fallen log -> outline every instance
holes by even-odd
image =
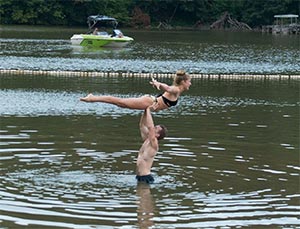
[[[234,29],[243,30],[252,30],[252,28],[250,26],[243,22],[239,22],[239,21],[233,18],[232,19],[230,15],[227,11],[223,13],[219,19],[210,25],[210,28],[213,29],[224,29],[227,27],[231,29],[234,28]]]

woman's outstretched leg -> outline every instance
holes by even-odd
[[[152,105],[153,105],[153,99],[149,96],[144,96],[137,98],[122,98],[111,96],[96,96],[92,94],[88,94],[86,97],[80,98],[81,101],[88,102],[100,102],[112,104],[123,108],[134,109],[143,110]]]

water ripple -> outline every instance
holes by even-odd
[[[198,61],[184,60],[174,61],[170,60],[166,61],[159,61],[134,59],[130,60],[126,59],[99,59],[66,58],[50,57],[26,57],[6,56],[4,57],[0,56],[0,62],[2,62],[1,69],[16,69],[39,70],[52,70],[57,71],[61,70],[68,71],[89,71],[112,72],[141,72],[141,68],[145,72],[167,73],[172,72],[176,72],[177,69],[185,69],[191,73],[230,73],[253,73],[274,74],[274,72],[279,73],[299,73],[300,66],[296,64],[275,63],[243,63],[231,61],[226,62],[226,61],[219,62],[213,61]]]
[[[124,109],[112,105],[101,103],[84,103],[79,101],[79,98],[83,95],[78,93],[73,93],[50,91],[34,91],[12,90],[0,90],[0,96],[7,99],[0,101],[0,114],[3,116],[42,116],[51,115],[60,116],[80,114],[78,115],[94,114],[103,116],[112,115],[117,116],[127,114],[139,114],[140,111]],[[249,99],[242,99],[227,97],[220,98],[208,97],[196,97],[182,96],[179,106],[174,109],[164,111],[164,115],[168,116],[170,114],[194,115],[203,114],[203,112],[221,112],[226,107],[234,107],[239,106],[243,107],[248,106],[257,106],[261,105],[268,106],[295,106],[295,104],[281,104],[269,101]],[[113,96],[128,97],[129,95],[112,94]],[[267,127],[264,125],[257,125],[258,128],[262,128]],[[231,126],[235,126],[238,124],[227,124]],[[198,110],[194,106],[198,104]],[[131,95],[134,96],[142,96],[140,95]],[[9,103],[5,101],[10,101]]]

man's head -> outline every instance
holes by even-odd
[[[168,132],[167,128],[163,125],[157,125],[155,126],[156,136],[158,140],[160,140],[167,136],[167,132]]]

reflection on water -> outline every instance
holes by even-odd
[[[151,191],[150,185],[142,183],[141,183],[137,185],[136,191],[138,199],[137,208],[137,213],[138,225],[142,228],[149,228],[155,225],[154,222],[153,217],[155,217],[155,204],[152,196]]]
[[[154,89],[148,86],[148,79],[99,78],[27,76],[1,76],[0,102],[1,125],[0,174],[0,223],[2,227],[15,228],[150,228],[294,228],[300,226],[299,209],[299,105],[297,81],[272,81],[268,82],[246,81],[214,81],[193,79],[193,87],[181,97],[179,105],[171,109],[153,114],[155,122],[165,124],[169,130],[169,136],[161,143],[159,152],[154,162],[153,173],[156,182],[150,186],[137,184],[135,178],[135,162],[141,142],[138,126],[141,111],[133,111],[106,104],[90,104],[79,102],[78,98],[88,92],[125,96],[136,96],[146,93],[154,93]]]

